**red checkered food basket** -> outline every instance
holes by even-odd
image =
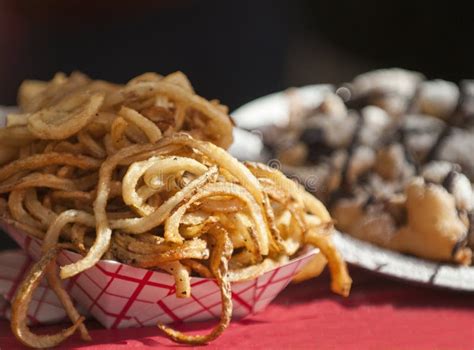
[[[102,260],[92,268],[70,279],[65,281],[65,287],[83,312],[92,316],[107,328],[122,328],[155,325],[159,322],[163,323],[201,321],[219,317],[221,308],[220,292],[215,280],[206,278],[191,277],[191,297],[183,299],[175,297],[175,287],[174,278],[166,273],[138,268],[113,261]],[[261,311],[288,285],[292,278],[318,251],[314,249],[304,255],[265,273],[256,279],[232,284],[233,316],[239,318]],[[40,255],[41,242],[28,236],[9,225],[0,222],[0,227],[12,237],[28,255],[10,252],[0,254],[0,316],[8,316],[8,304],[32,261],[29,257],[36,260]],[[36,291],[30,311],[30,321],[44,323],[57,321],[63,319],[65,315],[59,302],[45,284]],[[63,251],[58,258],[59,264],[64,265],[78,260],[81,256],[73,252]]]

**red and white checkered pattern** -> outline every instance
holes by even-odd
[[[180,299],[175,297],[175,285],[173,276],[165,273],[132,267],[118,262],[104,260],[99,262],[96,266],[67,281],[66,288],[78,304],[107,328],[121,328],[154,325],[158,322],[166,323],[200,321],[220,317],[221,301],[219,289],[215,281],[211,279],[192,277],[191,282],[191,298]],[[254,280],[232,284],[233,306],[233,316],[239,318],[261,311],[286,287],[293,277],[317,251],[313,250],[305,255],[273,270],[267,272]],[[39,321],[51,315],[60,305],[53,293],[43,286],[35,294],[35,301],[32,306],[34,312],[32,316]],[[26,256],[22,255],[23,262],[13,263],[18,269],[4,281],[0,281],[0,291],[6,301],[10,301],[16,287],[31,262]],[[8,225],[1,223],[0,227],[5,231],[35,260],[39,257],[41,244],[38,240],[29,238],[23,233]],[[63,265],[76,261],[81,257],[75,253],[64,250],[58,258],[58,262]],[[8,256],[0,260],[0,269],[5,270],[2,261],[9,260]],[[59,314],[53,313],[63,318],[65,313]],[[0,311],[2,307],[2,301],[0,301]],[[7,309],[4,302],[2,308]]]
[[[26,253],[20,250],[11,250],[0,253],[0,318],[10,318],[10,303],[21,281],[23,280],[33,261]],[[53,291],[47,285],[45,279],[34,293],[28,315],[30,324],[52,324],[66,319],[66,314],[60,302]],[[70,284],[70,280],[65,283],[66,288]],[[84,314],[85,309],[80,312]]]

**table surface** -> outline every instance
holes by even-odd
[[[242,320],[233,322],[220,338],[206,347],[206,349],[250,348],[337,349],[474,349],[474,294],[462,293],[407,284],[401,281],[396,281],[354,268],[351,272],[355,281],[351,295],[347,300],[329,293],[328,286],[328,278],[327,273],[317,279],[288,287],[264,312]],[[164,338],[156,328],[152,327],[139,329],[105,330],[92,320],[88,325],[93,338],[93,342],[82,342],[76,334],[59,348],[102,349],[135,349],[159,347],[183,347]],[[12,335],[7,321],[0,320],[0,349],[22,349]],[[213,327],[213,321],[186,325],[175,325],[179,330],[205,332]],[[57,327],[50,327],[45,330],[57,330]]]

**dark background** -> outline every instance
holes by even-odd
[[[265,0],[249,1],[163,0],[98,1],[58,0],[0,0],[0,104],[14,104],[18,84],[25,78],[50,79],[56,71],[70,72],[76,68],[94,77],[122,82],[145,71],[156,71],[165,74],[179,69],[189,75],[198,92],[208,98],[218,98],[233,108],[259,96],[293,85],[323,82],[337,83],[351,79],[355,74],[379,67],[398,66],[421,71],[431,78],[444,78],[456,81],[460,79],[474,77],[473,9],[469,2],[403,1],[357,1]]]
[[[16,91],[23,78],[50,79],[56,71],[80,70],[94,77],[122,83],[146,70],[166,74],[180,69],[189,76],[198,93],[208,98],[218,98],[233,109],[257,97],[292,86],[325,82],[336,83],[349,80],[356,74],[376,68],[395,66],[422,71],[428,78],[443,78],[455,81],[465,78],[474,78],[473,9],[469,2],[401,1],[320,1],[302,0],[290,1],[274,0],[238,1],[177,0],[161,1],[144,0],[122,1],[0,0],[0,104],[15,105]]]

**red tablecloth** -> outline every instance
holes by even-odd
[[[362,271],[352,269],[352,275],[355,281],[352,294],[347,300],[329,294],[327,276],[298,285],[290,286],[262,313],[240,321],[234,321],[226,332],[217,340],[209,345],[206,349],[228,348],[241,348],[346,349],[474,349],[474,295],[405,284],[404,282],[393,281]],[[89,325],[94,341],[89,343],[81,341],[75,334],[62,348],[101,349],[133,349],[157,347],[174,347],[179,346],[162,337],[156,328],[113,330],[104,330],[92,321]],[[14,349],[21,348],[13,337],[7,321],[0,321],[0,349]],[[191,331],[196,330],[205,331],[211,328],[214,323],[199,323],[195,324],[176,326],[182,330]]]

